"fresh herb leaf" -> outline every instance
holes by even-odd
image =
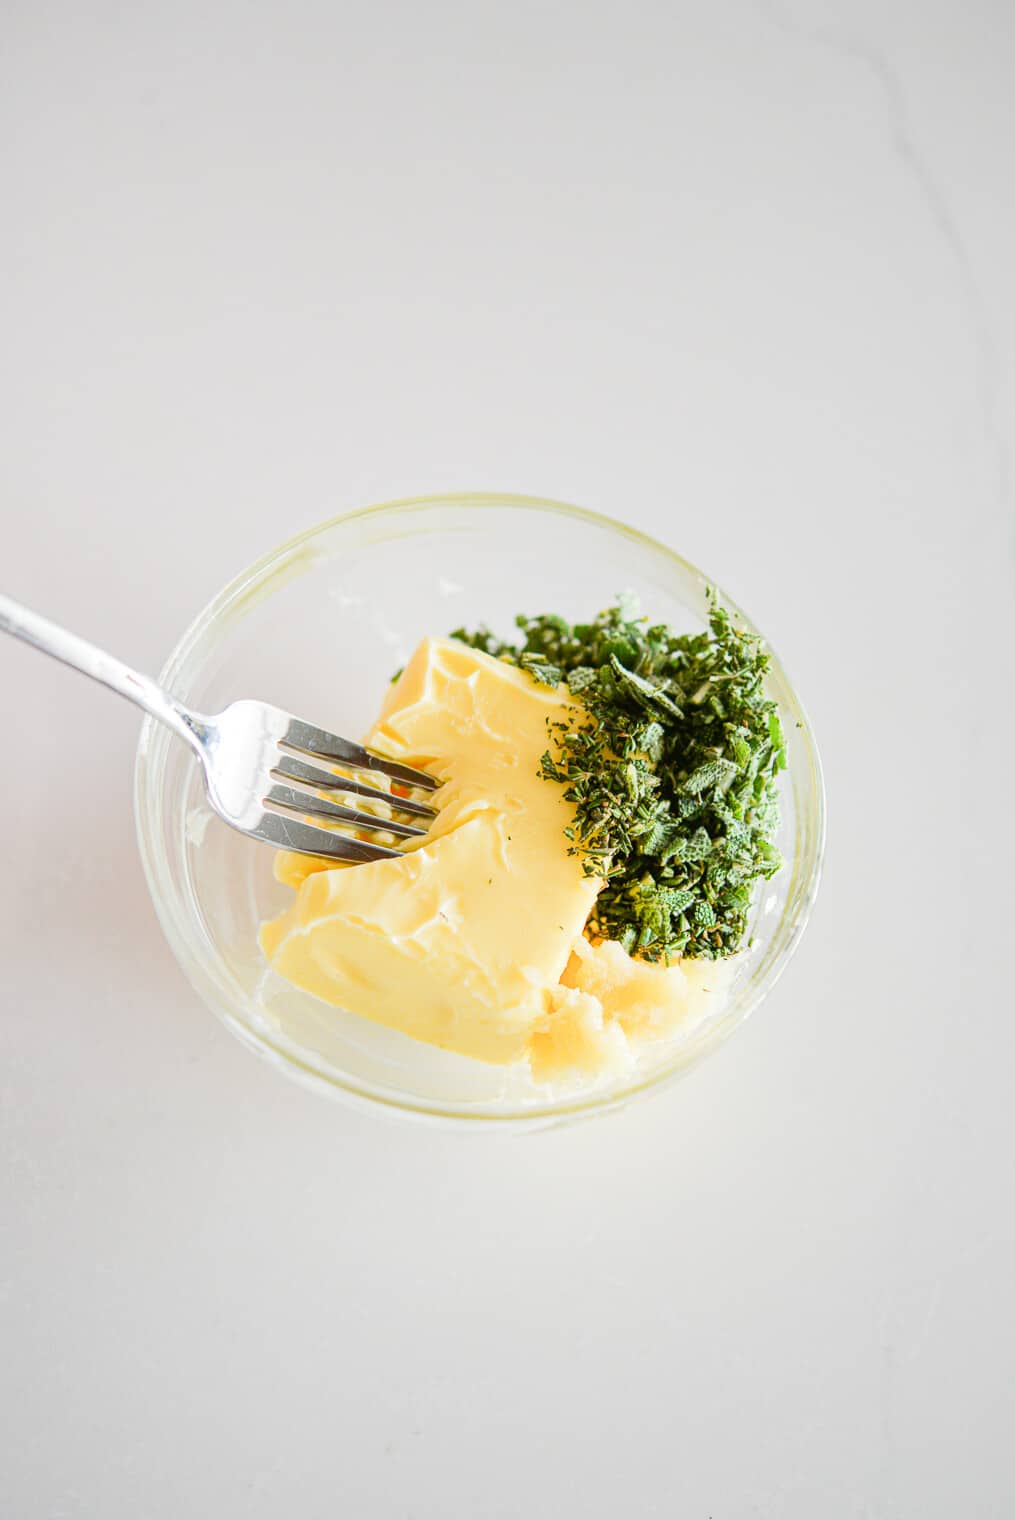
[[[572,625],[558,615],[516,618],[522,642],[504,643],[487,629],[456,630],[452,637],[525,670],[539,683],[556,687],[563,680],[576,701],[567,721],[553,723],[540,774],[562,784],[575,809],[574,824],[565,830],[571,853],[583,857],[585,872],[605,880],[586,929],[594,936],[619,940],[629,951],[655,961],[681,955],[719,959],[744,944],[755,884],[774,875],[783,863],[773,840],[779,826],[777,775],[786,765],[785,741],[777,709],[763,688],[770,660],[759,639],[742,631],[711,591],[708,631],[680,636],[661,624],[646,626],[634,597],[625,595],[590,623]]]

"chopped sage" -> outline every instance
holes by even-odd
[[[486,628],[455,630],[452,637],[527,671],[535,681],[554,687],[564,680],[575,701],[566,721],[552,722],[540,775],[564,785],[566,798],[575,804],[573,825],[565,830],[571,854],[582,856],[585,873],[604,879],[587,927],[592,936],[618,940],[630,952],[655,961],[683,956],[714,959],[732,955],[744,942],[756,883],[773,876],[783,863],[773,840],[779,825],[777,777],[786,764],[785,743],[776,706],[763,687],[770,660],[759,638],[743,631],[710,590],[708,631],[678,635],[663,624],[649,624],[628,594],[589,623],[570,624],[558,615],[519,616],[520,643],[502,642]]]

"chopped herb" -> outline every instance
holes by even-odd
[[[770,658],[757,637],[742,631],[710,591],[709,631],[678,636],[663,624],[647,625],[633,597],[624,596],[590,623],[571,625],[558,615],[516,618],[524,640],[517,645],[500,641],[489,629],[456,630],[451,637],[524,669],[541,684],[556,686],[563,679],[576,700],[570,720],[553,722],[540,774],[564,785],[566,798],[575,804],[574,824],[565,830],[570,854],[582,856],[586,873],[605,880],[586,929],[595,936],[619,940],[628,951],[654,961],[681,956],[715,959],[733,954],[744,942],[755,885],[775,874],[783,862],[772,840],[779,826],[777,775],[786,765],[785,742],[776,705],[763,691]]]

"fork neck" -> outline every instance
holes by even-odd
[[[150,678],[127,667],[123,667],[124,679],[123,685],[105,682],[140,707],[151,716],[162,723],[187,742],[194,751],[201,755],[211,736],[211,722],[206,716],[195,712],[173,697]]]

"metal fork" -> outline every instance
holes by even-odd
[[[238,700],[215,716],[192,711],[153,681],[96,647],[0,593],[0,631],[10,633],[128,698],[187,742],[200,759],[209,802],[221,818],[233,828],[279,848],[346,861],[363,862],[398,856],[399,850],[304,821],[309,817],[363,831],[383,832],[404,839],[423,836],[436,810],[421,801],[372,786],[363,777],[373,772],[404,788],[432,791],[440,784],[427,773],[395,762],[269,705],[251,700]],[[421,823],[386,818],[316,795],[323,790],[381,803]],[[344,776],[313,761],[346,767],[360,773],[359,777]]]

